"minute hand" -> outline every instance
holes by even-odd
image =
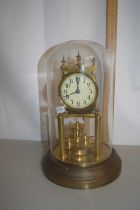
[[[77,88],[76,93],[80,93],[79,84],[80,79],[77,77],[76,76]]]

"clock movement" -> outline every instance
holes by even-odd
[[[111,62],[107,50],[100,45],[89,41],[82,41],[71,41],[57,45],[46,52],[42,57],[39,64],[42,72],[47,72],[47,78],[46,82],[47,88],[48,116],[50,149],[44,156],[42,160],[42,168],[45,175],[48,179],[57,184],[67,187],[85,189],[97,187],[104,185],[111,182],[119,176],[121,169],[121,161],[116,151],[112,148],[113,124],[113,72],[111,66]]]

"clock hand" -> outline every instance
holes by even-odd
[[[77,93],[76,91],[74,92],[66,95],[63,97],[67,97],[68,99],[69,95],[71,95]]]
[[[76,76],[77,88],[76,93],[80,93],[79,87],[79,83],[80,79],[77,77]]]
[[[76,92],[76,93],[80,93],[79,87],[78,85]]]

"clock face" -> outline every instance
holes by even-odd
[[[63,102],[69,109],[76,110],[80,110],[89,107],[95,102],[97,94],[97,89],[96,84],[92,78],[90,76],[79,73],[74,73],[69,75],[61,82],[60,87],[60,95]]]

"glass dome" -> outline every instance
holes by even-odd
[[[47,86],[47,95],[46,95],[48,106],[48,120],[49,128],[48,133],[50,144],[50,151],[52,156],[56,159],[65,163],[82,166],[83,167],[99,163],[105,160],[110,156],[112,149],[113,115],[113,87],[112,83],[113,79],[113,73],[109,56],[107,50],[99,44],[88,41],[82,41],[71,41],[60,44],[48,50],[41,58],[39,64],[39,69],[40,75],[43,75],[44,80],[42,84],[41,90]]]

